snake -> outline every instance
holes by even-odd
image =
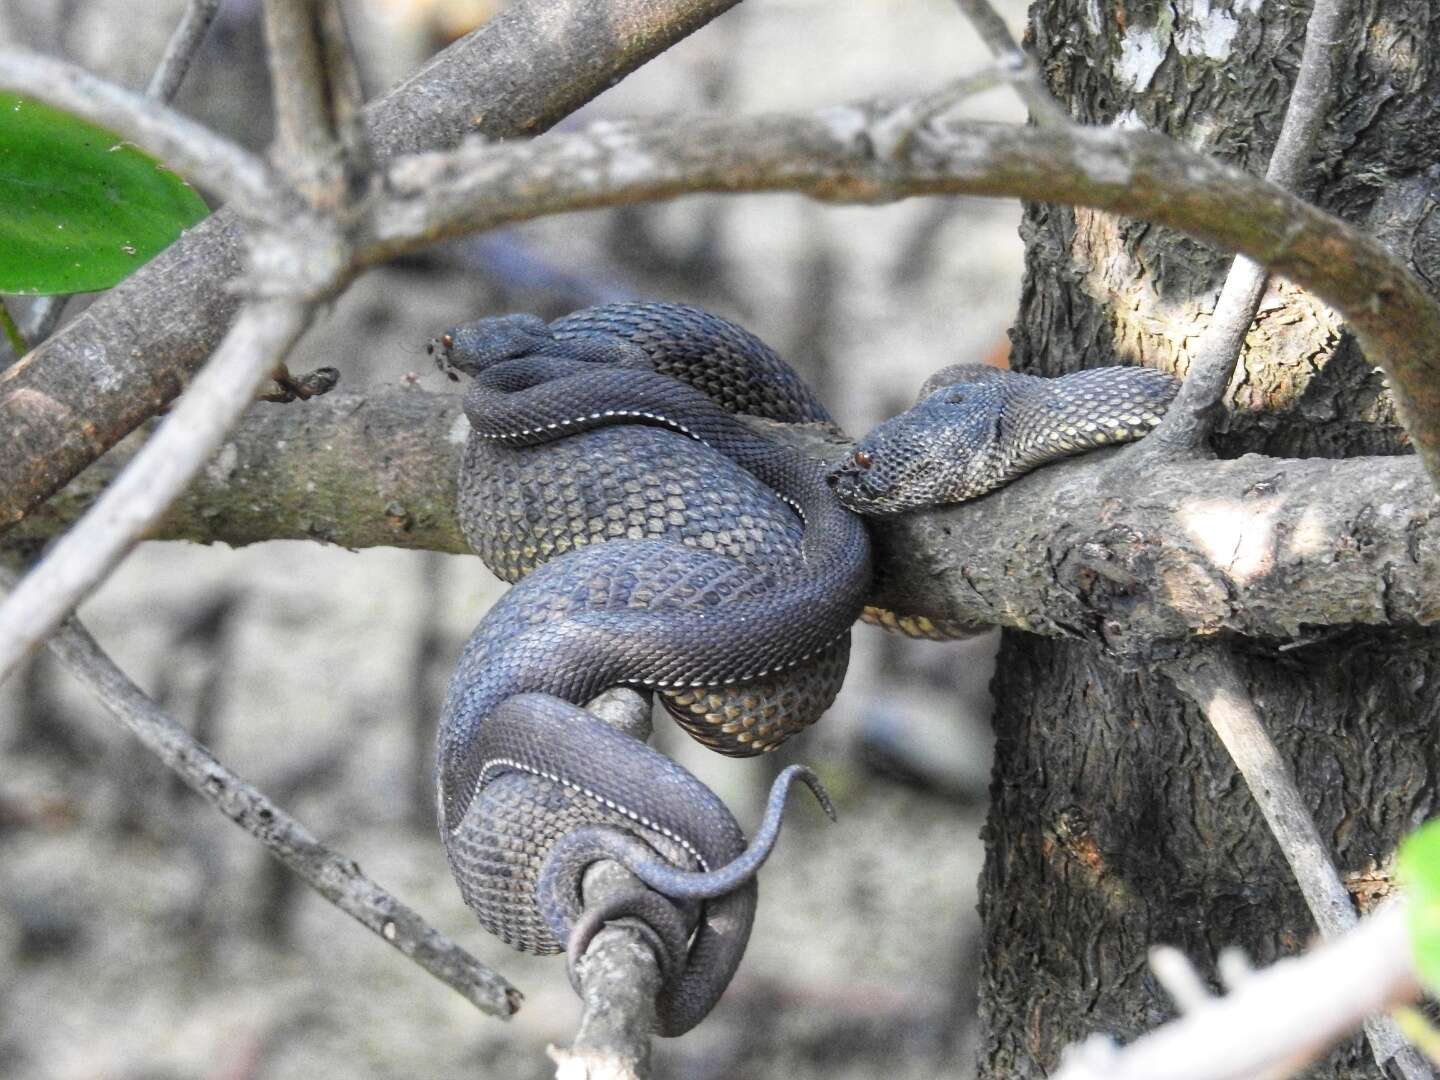
[[[780,772],[751,842],[719,798],[673,760],[585,711],[582,703],[617,685],[652,691],[684,730],[707,747],[734,757],[770,752],[820,717],[838,694],[848,660],[851,626],[862,611],[873,568],[865,518],[977,497],[1056,457],[1139,437],[1159,422],[1176,383],[1145,368],[1095,369],[1049,380],[963,364],[931,378],[915,408],[875,429],[841,462],[817,461],[743,420],[746,415],[787,424],[834,424],[820,400],[770,346],[732,322],[685,304],[634,302],[587,308],[549,323],[530,314],[489,317],[448,329],[428,346],[441,370],[471,379],[462,403],[469,426],[456,497],[460,524],[469,545],[510,588],[487,612],[465,645],[448,688],[437,736],[437,813],[442,843],[459,890],[483,927],[516,948],[541,954],[568,950],[573,962],[605,919],[637,915],[665,973],[656,1005],[656,1032],[670,1037],[688,1031],[712,1009],[740,963],[757,908],[756,873],[773,847],[787,795],[798,784],[807,785],[832,819],[833,808],[815,774],[801,765]],[[644,887],[597,913],[583,906],[583,871],[598,859],[618,860]]]

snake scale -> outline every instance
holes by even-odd
[[[472,377],[463,405],[471,426],[461,471],[459,506],[464,535],[493,572],[515,585],[486,615],[463,650],[443,708],[438,743],[438,797],[442,839],[461,893],[487,929],[527,952],[581,951],[598,913],[582,913],[579,877],[596,858],[617,858],[654,892],[600,916],[638,915],[647,923],[667,978],[656,1007],[660,1034],[679,1035],[703,1018],[724,990],[743,953],[756,907],[756,872],[775,837],[786,792],[799,779],[831,810],[813,773],[794,765],[776,780],[763,822],[750,846],[724,805],[688,772],[639,741],[602,723],[578,706],[613,685],[652,689],[689,734],[725,755],[766,752],[821,716],[839,690],[870,576],[870,547],[862,517],[976,496],[1053,457],[1142,435],[1156,424],[1177,384],[1167,376],[1137,368],[1095,370],[1050,381],[975,368],[950,369],[928,385],[917,408],[874,430],[839,466],[819,463],[745,425],[737,413],[791,423],[830,421],[824,406],[771,349],[735,324],[682,304],[630,303],[587,309],[549,324],[529,315],[490,318],[453,328],[430,344],[440,367]]]

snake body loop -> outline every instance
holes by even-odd
[[[705,1015],[730,979],[748,938],[756,897],[752,862],[722,875],[746,850],[742,833],[721,803],[689,774],[637,741],[607,728],[575,706],[613,685],[652,686],[698,737],[726,753],[747,754],[770,748],[817,717],[834,697],[871,570],[864,523],[835,500],[822,465],[753,432],[730,411],[741,408],[783,420],[821,420],[827,415],[799,380],[759,341],[714,316],[672,305],[620,305],[582,313],[552,326],[516,316],[458,327],[440,340],[441,359],[474,379],[464,403],[472,426],[461,482],[462,525],[488,566],[517,584],[485,617],[463,652],[442,714],[438,767],[442,837],[461,891],[486,927],[522,949],[558,951],[566,925],[537,887],[546,856],[560,837],[591,824],[625,828],[681,869],[722,877],[723,894],[704,901],[687,954],[657,1003],[662,1034],[679,1034]]]
[[[778,784],[765,823],[751,848],[721,802],[685,770],[636,740],[607,727],[577,705],[611,686],[650,686],[691,735],[726,754],[745,755],[770,749],[821,715],[839,688],[870,574],[869,545],[859,513],[883,514],[975,497],[1056,456],[1139,437],[1155,424],[1175,390],[1174,379],[1141,369],[1104,369],[1050,381],[979,368],[951,369],[928,386],[918,407],[878,428],[839,466],[827,469],[738,421],[738,411],[786,422],[829,420],[809,390],[762,342],[726,321],[678,304],[624,304],[590,309],[549,325],[529,315],[489,319],[453,329],[434,344],[441,365],[473,377],[464,405],[471,429],[460,480],[461,523],[471,544],[496,574],[517,584],[486,616],[464,649],[442,715],[437,759],[442,836],[455,878],[483,925],[518,948],[547,953],[587,939],[599,922],[577,914],[579,875],[596,858],[617,858],[657,891],[618,903],[608,914],[651,914],[651,935],[669,974],[657,1005],[661,1034],[680,1034],[703,1018],[728,983],[747,941],[756,903],[755,872],[774,839],[785,788]]]

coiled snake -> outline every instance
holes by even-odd
[[[663,304],[621,304],[589,309],[549,324],[528,315],[487,319],[452,329],[430,345],[440,365],[473,377],[463,405],[471,426],[460,482],[460,519],[469,542],[498,576],[517,583],[487,614],[464,649],[441,716],[437,792],[443,843],[462,894],[486,928],[522,950],[550,953],[594,930],[593,917],[579,927],[579,874],[595,858],[616,857],[659,895],[604,915],[639,913],[650,924],[668,976],[657,1009],[661,1034],[680,1034],[702,1019],[724,990],[744,950],[756,904],[755,871],[769,851],[789,784],[799,778],[831,809],[812,773],[794,765],[776,782],[763,824],[750,848],[723,804],[687,772],[640,742],[600,722],[577,706],[610,686],[652,687],[687,731],[722,754],[747,755],[771,749],[818,717],[837,694],[870,575],[869,543],[860,516],[975,496],[1052,457],[1149,431],[1175,390],[1173,379],[1142,369],[1112,369],[1052,380],[961,370],[967,386],[932,389],[915,410],[877,429],[834,469],[751,430],[737,412],[784,422],[829,421],[823,405],[767,346],[735,325],[693,308]]]

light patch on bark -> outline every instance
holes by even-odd
[[[1232,44],[1238,30],[1238,23],[1228,10],[1214,8],[1209,0],[1193,0],[1193,5],[1188,15],[1185,28],[1176,35],[1175,40],[1178,49],[1187,55],[1197,57],[1206,57],[1222,62],[1230,57]]]
[[[125,376],[109,363],[104,346],[91,344],[84,347],[83,355],[87,370],[96,387],[104,392],[113,392],[124,384]]]
[[[1127,30],[1122,40],[1120,55],[1116,63],[1117,75],[1136,91],[1147,89],[1166,55],[1167,45],[1156,28],[1133,27]]]
[[[1187,532],[1217,568],[1221,569],[1237,584],[1246,585],[1272,570],[1275,560],[1274,521],[1281,505],[1279,498],[1271,497],[1241,502],[1229,499],[1195,500],[1182,507],[1178,516]]]

